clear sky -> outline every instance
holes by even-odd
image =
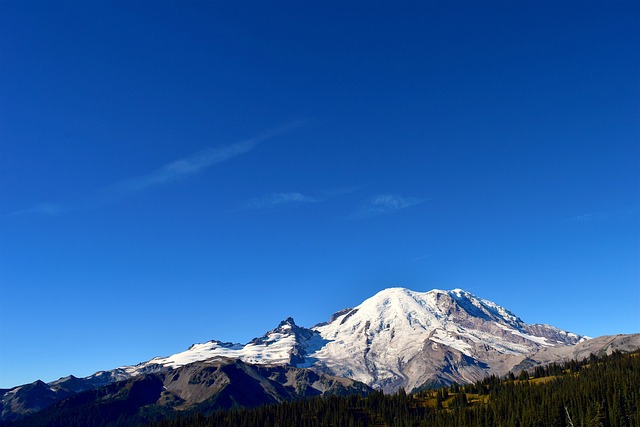
[[[639,2],[577,1],[267,2],[77,2],[0,1],[1,83],[1,199],[0,388],[73,374],[79,376],[182,351],[193,343],[216,339],[243,343],[266,332],[289,315],[308,328],[388,287],[401,286],[418,291],[461,288],[505,306],[528,323],[546,323],[589,336],[640,332],[639,232]]]

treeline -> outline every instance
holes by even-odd
[[[640,427],[640,353],[624,354],[617,352],[609,356],[591,357],[584,360],[535,368],[531,374],[524,372],[510,374],[504,378],[492,376],[476,383],[462,386],[457,384],[437,390],[426,390],[413,394],[407,394],[402,390],[393,396],[375,392],[365,397],[356,396],[319,398],[251,409],[240,409],[216,412],[210,415],[191,414],[147,424],[162,427],[259,426],[303,427],[330,426],[449,427],[453,426],[540,427],[568,426],[583,427]]]

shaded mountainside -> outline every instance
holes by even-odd
[[[307,369],[282,366],[263,366],[249,365],[239,360],[220,359],[212,361],[199,362],[160,373],[145,374],[100,388],[76,394],[22,420],[7,425],[24,426],[66,426],[73,425],[72,419],[79,419],[77,425],[106,425],[112,422],[140,423],[191,411],[207,414],[216,410],[240,407],[251,407],[317,396],[337,395],[341,396],[353,394],[364,395],[372,390],[365,385],[348,379],[319,374]]]
[[[72,376],[65,377],[47,384],[41,381],[36,381],[32,383],[9,389],[0,390],[0,421],[16,419],[39,411],[61,400],[78,393],[88,390],[92,390],[109,384],[113,382],[113,376],[110,374],[99,374],[86,378],[79,378]]]

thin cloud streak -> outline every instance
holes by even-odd
[[[308,195],[297,192],[277,192],[268,194],[254,198],[245,203],[244,209],[270,209],[278,207],[290,206],[294,206],[311,203],[319,203],[326,202],[337,197],[355,192],[361,187],[353,186],[322,191],[317,193],[317,195]]]
[[[631,217],[637,218],[638,212],[638,205],[629,208],[606,211],[589,212],[563,219],[558,222],[560,224],[587,224],[592,222],[618,220]]]
[[[371,197],[364,206],[357,212],[352,215],[350,219],[356,219],[365,218],[388,214],[395,212],[423,203],[425,199],[410,197],[405,197],[395,194],[381,194]]]
[[[424,199],[409,197],[403,197],[399,195],[391,194],[380,194],[382,195],[377,195],[371,198],[366,209],[368,212],[376,214],[383,214],[398,211],[424,202]]]
[[[118,201],[128,196],[157,187],[179,181],[202,172],[215,165],[247,153],[266,140],[293,130],[304,125],[307,121],[296,121],[279,127],[270,129],[252,138],[222,147],[210,147],[183,158],[175,160],[147,174],[122,180],[108,186],[95,191],[83,199],[71,204],[51,203],[40,203],[28,208],[10,213],[9,216],[32,214],[49,215],[58,215],[73,211],[90,209]]]
[[[260,197],[252,199],[245,206],[250,209],[259,209],[272,208],[284,205],[311,203],[319,202],[319,199],[296,192],[292,192],[288,193],[273,193]]]
[[[385,212],[390,212],[406,208],[422,202],[422,199],[412,198],[407,198],[391,194],[385,194],[379,195],[373,197],[370,202],[370,209],[374,211]]]
[[[296,121],[283,126],[268,130],[252,138],[233,144],[222,147],[216,147],[208,148],[181,159],[173,161],[148,174],[124,180],[114,185],[113,189],[125,193],[134,193],[179,180],[198,173],[214,165],[246,153],[252,150],[264,141],[295,129],[306,123],[305,121]]]
[[[180,180],[192,175],[199,173],[212,166],[248,152],[255,148],[261,140],[252,139],[220,148],[210,148],[206,149],[184,158],[176,160],[165,165],[148,174],[124,180],[114,185],[111,189],[122,193],[136,193],[151,188]]]

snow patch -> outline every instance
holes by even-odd
[[[435,331],[434,335],[429,338],[430,340],[447,346],[455,349],[459,351],[468,356],[471,356],[471,351],[472,347],[468,344],[460,339],[460,337],[449,333],[449,332],[440,329]]]

